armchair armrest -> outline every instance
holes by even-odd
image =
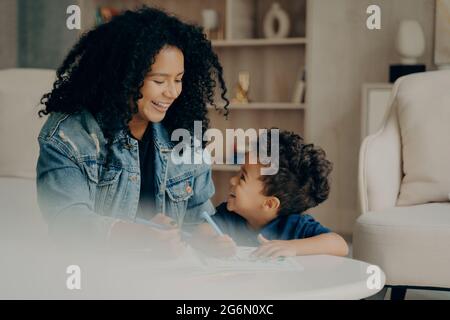
[[[391,97],[391,106],[388,112],[387,119],[384,123],[383,127],[376,133],[365,138],[360,149],[359,162],[358,187],[361,210],[362,213],[378,210],[395,206],[397,201],[402,177],[401,138],[398,122],[396,102],[395,98],[398,84],[394,89],[393,100]]]

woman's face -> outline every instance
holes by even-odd
[[[184,72],[184,57],[182,52],[178,48],[171,46],[165,46],[155,57],[155,61],[151,68],[151,72],[149,72],[144,80],[143,86],[141,89],[142,98],[137,101],[138,109],[137,117],[141,120],[148,121],[155,123],[159,122],[163,120],[167,111],[174,101],[180,94],[182,90],[182,79]]]

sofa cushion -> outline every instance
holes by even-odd
[[[2,218],[2,223],[0,223],[0,235],[5,239],[9,238],[24,239],[32,239],[29,237],[35,237],[44,238],[48,235],[47,226],[40,212],[37,201],[36,184],[35,179],[28,179],[8,177],[0,177],[0,214]]]
[[[376,212],[369,212],[360,216],[356,223],[353,238],[353,257],[360,260],[379,265],[386,275],[388,284],[395,285],[409,285],[443,287],[450,288],[450,252],[448,248],[450,241],[450,203],[433,203],[407,207],[397,207]]]
[[[404,78],[400,84],[397,96],[398,115],[401,132],[402,146],[403,168],[404,175],[397,204],[402,205],[410,205],[431,202],[438,202],[449,201],[450,185],[450,71],[429,72]]]
[[[55,78],[55,71],[51,70],[29,69],[9,69],[0,71],[0,151],[0,176],[9,176],[29,178],[33,178],[36,176],[35,171],[38,154],[38,148],[37,137],[46,117],[39,118],[37,112],[43,108],[39,104],[40,99],[44,93],[49,92]]]

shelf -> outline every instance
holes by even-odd
[[[231,172],[238,172],[240,169],[240,165],[236,165],[218,164],[214,164],[216,165],[212,165],[212,170],[214,171]]]
[[[288,103],[272,102],[274,103],[268,102],[260,103],[254,102],[256,103],[242,104],[230,104],[228,107],[229,110],[301,110],[305,109],[305,104],[295,103]],[[208,109],[214,109],[214,107],[212,106],[208,106]]]
[[[275,46],[298,45],[303,45],[307,43],[307,39],[303,37],[295,38],[271,39],[247,39],[225,40],[212,40],[213,47],[234,47],[243,46],[241,47],[250,46]]]

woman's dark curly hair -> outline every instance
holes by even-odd
[[[53,112],[74,113],[87,110],[99,119],[105,136],[111,138],[118,130],[125,129],[129,132],[128,123],[137,111],[137,101],[143,96],[140,92],[147,74],[155,61],[155,56],[166,46],[174,46],[181,50],[184,56],[185,72],[183,79],[183,91],[168,110],[163,122],[170,135],[176,128],[183,128],[193,132],[194,120],[202,121],[204,131],[210,126],[207,116],[207,103],[218,109],[214,102],[217,79],[221,88],[221,97],[225,101],[224,108],[227,116],[229,101],[224,97],[227,91],[222,75],[223,71],[217,56],[213,51],[210,42],[198,26],[185,23],[161,10],[144,6],[136,11],[128,11],[86,33],[71,50],[57,71],[57,79],[53,86],[53,90],[42,97],[41,102],[46,107],[39,111],[39,117]]]
[[[329,175],[332,170],[332,163],[326,159],[326,153],[320,148],[316,147],[312,144],[305,144],[302,137],[291,132],[283,131],[279,131],[279,171],[274,175],[261,175],[264,186],[263,193],[267,196],[276,196],[280,201],[279,215],[286,215],[294,213],[302,213],[311,208],[316,206],[324,201],[328,198],[330,187]],[[269,130],[267,147],[270,152],[271,140],[271,136]]]

